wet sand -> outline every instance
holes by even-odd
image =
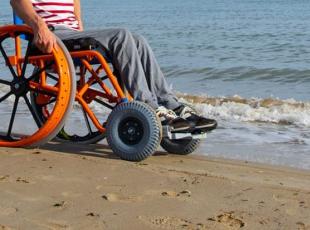
[[[120,160],[113,155],[110,149],[103,145],[83,146],[52,143],[40,149],[18,149],[0,148],[0,230],[17,229],[310,229],[310,172],[287,168],[244,162],[201,157],[193,155],[187,156],[168,155],[164,152],[160,152],[139,164]]]

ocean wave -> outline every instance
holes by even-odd
[[[281,125],[292,125],[303,128],[310,128],[310,101],[298,101],[294,99],[289,99],[283,100],[275,98],[244,98],[239,96],[225,97],[211,97],[203,95],[195,95],[180,93],[176,95],[182,100],[191,103],[200,112],[207,116],[228,121],[255,122],[271,123]],[[96,104],[91,104],[90,107],[95,112],[107,116],[110,111],[103,106]],[[14,103],[14,96],[7,98],[5,102],[11,105]],[[9,89],[5,90],[5,86],[0,85],[0,97],[5,92]],[[82,109],[75,103],[74,110],[75,113]]]
[[[169,77],[190,76],[195,75],[199,77],[199,81],[204,81],[210,79],[219,79],[227,81],[235,81],[249,79],[256,80],[280,82],[291,83],[302,82],[300,83],[310,82],[310,69],[304,69],[282,68],[259,68],[255,67],[239,66],[227,68],[219,68],[205,67],[189,69],[183,69],[182,67],[172,66],[174,67],[164,68],[165,74]]]
[[[179,97],[188,102],[192,103],[197,110],[207,116],[219,119],[228,120],[235,120],[243,122],[258,122],[271,123],[281,125],[292,125],[303,128],[306,127],[310,127],[310,102],[302,102],[292,99],[282,100],[274,98],[251,98],[249,99],[238,96],[228,97],[217,97],[199,96],[184,94],[178,94]]]

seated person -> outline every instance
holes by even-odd
[[[126,88],[135,100],[144,102],[154,108],[164,124],[170,125],[174,131],[190,131],[197,130],[208,131],[216,128],[217,124],[215,120],[206,118],[199,116],[190,108],[181,104],[169,87],[163,74],[147,41],[141,36],[133,34],[126,29],[104,29],[93,31],[84,31],[81,17],[80,0],[10,0],[11,4],[14,10],[34,31],[34,44],[43,52],[47,53],[51,52],[56,42],[53,32],[63,40],[84,38],[89,37],[94,39],[99,42],[111,58],[114,67],[117,71]],[[51,31],[48,27],[53,28]]]

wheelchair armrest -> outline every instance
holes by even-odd
[[[100,43],[98,42],[94,39],[89,37],[84,37],[86,38],[73,39],[69,39],[63,40],[63,42],[67,48],[70,52],[73,51],[81,51],[97,49],[100,47]]]

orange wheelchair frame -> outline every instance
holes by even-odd
[[[64,43],[57,38],[57,46],[51,54],[44,54],[38,51],[33,52],[32,41],[33,36],[30,27],[23,25],[9,25],[0,28],[0,45],[1,53],[13,77],[12,81],[2,80],[0,75],[0,83],[9,85],[11,91],[0,98],[0,103],[6,100],[8,96],[15,95],[15,99],[7,135],[3,136],[0,129],[0,146],[20,147],[41,145],[58,135],[59,139],[87,144],[97,142],[105,137],[113,151],[122,159],[133,161],[140,161],[153,154],[160,144],[169,152],[179,154],[189,154],[197,148],[201,138],[204,138],[204,134],[178,133],[171,133],[168,127],[162,127],[160,121],[151,107],[141,102],[133,101],[129,94],[125,94],[117,78],[113,73],[108,63],[101,53],[94,49],[76,50],[68,51]],[[20,97],[23,97],[29,110],[37,125],[38,130],[29,135],[22,135],[12,138],[11,134],[17,106]],[[86,137],[78,138],[68,135],[63,128],[69,115],[74,101],[77,101],[82,108],[89,132]],[[88,105],[94,101],[112,110],[107,119],[101,120]],[[14,55],[7,56],[1,43],[7,37],[14,39],[15,51]],[[25,73],[28,63],[36,67],[28,79]],[[21,40],[29,41],[23,57]],[[78,66],[79,70],[78,78],[76,78],[74,60],[79,62]],[[93,136],[89,135],[92,131],[88,118],[91,120],[92,124],[97,130]],[[18,24],[23,23],[15,15],[14,22]],[[110,89],[106,83],[107,79],[114,90]],[[27,96],[29,91],[31,101]],[[47,80],[53,79],[52,84]],[[93,88],[95,84],[100,88]],[[102,72],[106,75],[101,76]]]

